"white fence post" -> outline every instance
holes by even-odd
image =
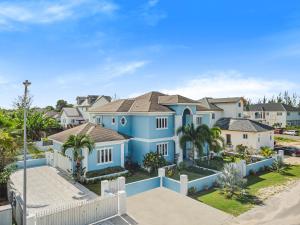
[[[240,168],[242,177],[246,177],[247,173],[246,175],[246,161],[245,160],[241,160],[240,163]]]
[[[123,189],[123,191],[118,191],[118,214],[121,215],[122,215],[127,213],[127,206],[126,197],[126,193]]]
[[[163,177],[165,177],[165,168],[159,168],[158,171],[158,175],[160,178],[160,187],[163,187]]]
[[[188,193],[188,176],[186,175],[180,175],[180,193],[184,195],[187,195]]]
[[[119,177],[117,178],[118,180],[118,191],[124,191],[125,189],[125,180],[126,182],[125,177],[121,176],[123,177]]]
[[[283,162],[284,158],[284,151],[283,150],[279,150],[278,152],[277,159],[282,162]]]
[[[104,196],[108,194],[109,188],[109,181],[107,180],[102,180],[101,183],[101,196]]]

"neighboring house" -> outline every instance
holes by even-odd
[[[53,110],[51,111],[47,111],[44,115],[44,116],[49,117],[54,119],[58,122],[60,123],[60,118],[61,116],[59,112]]]
[[[258,150],[262,147],[267,146],[274,149],[274,132],[273,128],[265,124],[259,123],[259,122],[243,118],[221,118],[216,122],[216,126],[220,127],[222,131],[222,136],[224,139],[226,147],[230,149],[235,149],[237,145],[243,145],[248,147],[249,149]]]
[[[60,119],[60,123],[63,128],[71,128],[75,126],[79,125],[85,122],[85,120],[79,110],[76,108],[74,108],[66,107],[62,109]]]
[[[76,99],[77,105],[76,103],[75,108],[77,108],[87,123],[89,119],[89,117],[88,110],[92,107],[97,107],[105,104],[111,102],[111,97],[102,95],[89,95],[87,96],[78,96]]]
[[[94,124],[90,123],[86,123],[75,127],[61,132],[50,136],[48,138],[53,141],[53,147],[54,151],[61,152],[63,143],[66,142],[70,135],[89,135],[92,140],[95,144],[95,148],[89,155],[87,149],[82,149],[82,154],[84,158],[82,162],[84,168],[86,168],[86,172],[96,170],[103,169],[107,167],[120,166],[124,167],[125,158],[128,154],[128,138],[125,136],[113,130]],[[66,155],[70,158],[72,158],[72,154],[70,150],[66,150]]]
[[[300,109],[295,107],[291,106],[281,103],[268,103],[264,104],[258,104],[250,105],[245,113],[246,116],[250,119],[272,126],[284,127],[289,126],[300,126]]]
[[[227,117],[232,118],[242,118],[244,117],[243,112],[244,103],[245,101],[243,97],[218,98],[210,98],[206,97],[204,98],[199,100],[199,104],[197,107],[197,114],[202,117],[205,122],[209,127],[213,127],[217,121],[221,118]]]

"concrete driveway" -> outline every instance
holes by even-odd
[[[73,183],[64,178],[62,173],[55,168],[47,166],[41,166],[43,167],[29,168],[27,171],[27,201],[28,209],[29,213],[34,213],[41,210],[75,202],[86,199],[87,200],[93,199],[98,196],[81,185],[77,183]],[[19,170],[11,175],[11,181],[16,192],[19,192],[22,197],[23,191],[23,170]]]
[[[248,212],[247,212],[236,218],[235,222],[228,224],[237,225],[296,225],[300,225],[300,181],[292,187],[290,189],[280,193],[272,197],[266,201],[264,206],[258,206]]]
[[[233,218],[229,215],[223,212],[185,196],[164,188],[157,188],[128,198],[127,205],[128,203],[128,213],[137,221],[139,225],[197,225],[201,224],[206,225],[221,225]]]

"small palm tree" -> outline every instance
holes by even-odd
[[[224,147],[224,139],[221,135],[222,132],[220,128],[218,127],[214,127],[210,129],[210,137],[208,141],[209,149],[214,152],[217,153],[221,151]]]
[[[208,126],[206,125],[201,125],[196,128],[195,128],[194,124],[191,124],[177,128],[177,135],[181,134],[179,142],[182,149],[184,149],[189,143],[191,146],[190,157],[194,162],[195,156],[195,152],[198,150],[199,155],[203,155],[203,153],[205,145],[210,138],[210,130]]]
[[[83,160],[82,151],[83,148],[87,148],[90,155],[94,148],[94,143],[90,138],[88,135],[70,135],[66,142],[64,143],[62,147],[62,152],[64,156],[65,154],[67,149],[71,149],[72,150],[73,160],[76,161],[77,175],[78,179],[80,177],[81,161]]]

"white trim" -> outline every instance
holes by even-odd
[[[172,115],[176,113],[174,112],[104,112],[98,111],[100,112],[94,111],[96,112],[89,111],[89,114],[93,114],[98,115],[96,114],[103,115],[152,115],[156,116],[165,115]]]
[[[174,141],[176,140],[176,136],[172,136],[174,137],[157,138],[153,139],[137,138],[132,138],[129,140],[133,140],[137,141],[150,143],[155,142],[159,142],[170,141]]]
[[[113,163],[113,147],[103,147],[105,148],[96,149],[96,159],[97,165],[102,165],[109,164]],[[111,152],[111,161],[103,162],[98,162],[98,152],[100,152],[100,159],[102,158],[101,155],[101,151],[105,150],[103,151],[106,151],[107,150]]]
[[[95,147],[107,146],[111,145],[115,145],[124,143],[129,140],[117,140],[115,141],[100,142],[95,143]]]
[[[192,109],[188,106],[186,106],[183,111],[181,115],[183,116],[183,114],[186,109],[189,109],[191,114],[188,115],[193,115],[193,113]]]

